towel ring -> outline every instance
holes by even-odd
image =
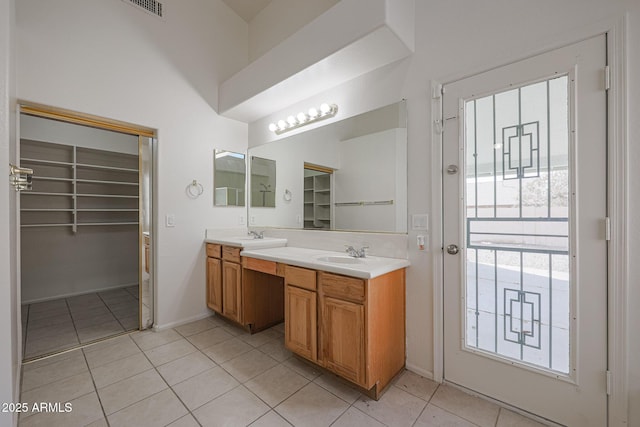
[[[187,186],[186,189],[187,196],[192,199],[195,199],[202,195],[204,191],[203,185],[197,182],[197,180],[193,180],[192,183]]]
[[[292,194],[290,190],[286,189],[285,190],[283,195],[283,199],[288,202],[292,200]]]

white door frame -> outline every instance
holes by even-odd
[[[627,356],[628,346],[627,337],[629,264],[628,222],[629,214],[628,115],[628,101],[627,97],[628,77],[628,17],[626,13],[621,19],[593,28],[588,28],[586,32],[555,46],[529,54],[512,62],[562,47],[603,33],[607,34],[607,61],[610,71],[610,86],[607,94],[608,110],[608,131],[607,212],[611,222],[611,238],[608,244],[608,373],[607,383],[608,399],[608,427],[628,426],[628,405]],[[444,363],[444,311],[443,272],[443,193],[442,135],[441,130],[448,123],[442,112],[442,83],[432,81],[432,145],[431,149],[432,169],[432,215],[434,232],[432,238],[433,260],[433,293],[434,357],[433,380],[443,383]],[[447,80],[448,84],[465,77],[487,71],[486,69]]]

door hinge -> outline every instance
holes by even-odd
[[[442,84],[438,84],[432,88],[432,99],[440,99],[441,97],[444,93],[444,88]]]
[[[607,395],[611,395],[612,391],[612,375],[611,371],[607,370],[606,373],[606,393]]]
[[[608,65],[604,67],[604,84],[605,90],[609,90],[610,88],[611,80],[611,76],[610,69],[609,65]]]
[[[606,241],[610,241],[611,239],[611,222],[609,217],[605,217],[604,226],[605,224],[605,239]]]

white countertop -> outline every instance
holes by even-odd
[[[277,238],[265,237],[261,239],[256,239],[250,236],[231,236],[227,237],[218,236],[214,237],[207,237],[205,240],[206,243],[213,243],[240,247],[244,249],[252,249],[273,248],[282,247],[287,244],[287,239],[281,238]]]
[[[239,254],[242,256],[283,263],[301,267],[326,271],[366,279],[370,279],[409,266],[409,261],[405,259],[380,257],[353,258],[341,252],[291,247],[277,247],[266,249],[245,249]]]

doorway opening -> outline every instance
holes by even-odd
[[[19,235],[18,256],[20,268],[23,351],[23,360],[30,361],[131,331],[148,328],[153,322],[153,173],[155,137],[153,131],[41,106],[20,105],[18,154],[20,165],[33,170],[32,189],[21,191],[19,199]]]

